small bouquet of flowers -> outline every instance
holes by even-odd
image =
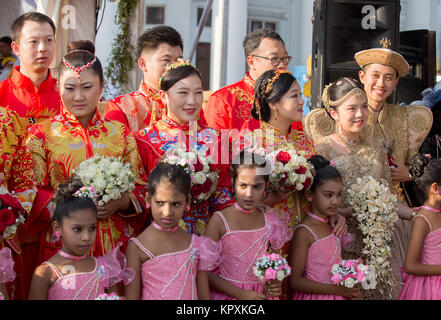
[[[348,204],[352,207],[354,214],[353,214],[364,237],[363,241],[364,245],[362,253],[367,264],[373,267],[376,273],[379,291],[386,296],[391,294],[389,289],[394,286],[395,282],[392,275],[390,260],[392,256],[391,247],[392,238],[394,230],[394,225],[398,218],[396,211],[397,196],[390,191],[388,184],[384,179],[378,181],[369,175],[362,178],[357,178],[356,183],[351,186],[348,191]]]
[[[191,178],[191,193],[192,201],[197,202],[195,203],[206,201],[213,193],[216,190],[218,178],[218,174],[213,168],[211,158],[199,151],[195,150],[191,150],[187,151],[178,147],[170,150],[164,155],[162,162],[170,164],[182,166],[186,172],[190,174]]]
[[[116,293],[113,292],[109,294],[105,293],[98,295],[98,297],[94,299],[96,300],[124,300],[124,299],[116,294]]]
[[[291,274],[291,269],[286,260],[286,259],[275,253],[270,253],[272,254],[265,253],[262,257],[258,259],[253,269],[254,274],[260,281],[264,281],[266,285],[266,291],[268,286],[268,282],[276,279],[280,281],[287,277]]]
[[[96,155],[80,163],[80,165],[74,170],[74,174],[79,177],[82,183],[87,187],[94,187],[94,191],[98,196],[98,204],[101,205],[111,200],[115,200],[120,198],[122,193],[134,191],[135,185],[135,178],[133,173],[129,164],[122,163],[121,158],[102,156]]]
[[[6,188],[0,186],[0,234],[3,238],[8,239],[16,234],[18,225],[24,223],[25,221],[26,212],[19,201],[14,195],[10,194]]]
[[[369,266],[363,264],[361,258],[355,259],[343,260],[333,265],[331,271],[332,275],[331,280],[334,284],[338,284],[345,287],[350,288],[359,283],[363,284],[362,285],[363,289],[374,289],[376,285],[375,276],[375,272],[371,270]]]
[[[269,188],[273,191],[279,191],[286,192],[298,190],[297,191],[309,188],[312,182],[313,174],[313,166],[308,162],[304,152],[295,150],[293,147],[283,147],[265,155],[267,160],[271,164],[272,168],[269,178]]]

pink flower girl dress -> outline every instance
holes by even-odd
[[[220,253],[221,249],[220,245],[208,237],[192,235],[191,244],[186,250],[162,254],[157,256],[154,255],[147,249],[135,238],[130,238],[150,259],[144,262],[141,269],[142,287],[142,300],[198,300],[196,281],[197,270],[211,271],[219,264]]]
[[[48,300],[94,300],[100,295],[104,293],[106,288],[109,288],[121,281],[123,281],[125,285],[132,281],[135,275],[134,269],[126,268],[126,258],[124,254],[120,252],[121,242],[114,249],[105,255],[97,258],[93,257],[95,261],[95,267],[91,272],[69,273],[64,275],[55,265],[47,261],[43,263],[48,265],[58,277],[54,284],[49,288],[48,295]]]
[[[398,297],[398,300],[441,300],[441,275],[425,276],[421,276],[403,273],[403,280],[404,284]],[[416,215],[414,219],[418,217],[425,219],[429,226],[429,232],[424,239],[420,254],[420,263],[428,265],[441,265],[441,228],[433,230],[431,223],[424,215]]]
[[[0,250],[0,283],[6,283],[11,282],[15,279],[16,275],[15,271],[14,270],[14,261],[12,258],[11,251],[9,248],[5,247],[4,248]],[[5,298],[1,292],[0,293],[0,300],[4,300]]]
[[[341,240],[332,233],[325,237],[319,239],[312,229],[308,226],[304,224],[298,224],[294,230],[301,227],[305,228],[310,232],[314,239],[314,242],[308,250],[304,273],[304,277],[310,280],[326,284],[333,284],[331,280],[332,275],[331,270],[333,265],[341,261]],[[297,291],[293,291],[292,300],[346,300],[346,298],[338,295],[326,295],[314,294]]]
[[[265,293],[265,283],[259,280],[253,272],[253,268],[259,258],[261,258],[267,251],[270,242],[272,248],[276,250],[281,248],[292,236],[292,232],[278,216],[274,213],[272,209],[266,206],[259,207],[265,216],[265,224],[262,228],[250,230],[230,230],[228,223],[222,213],[218,211],[214,213],[220,217],[224,224],[226,232],[219,241],[222,245],[221,262],[218,269],[214,272],[221,278],[242,289],[247,290],[252,290],[261,293]],[[211,299],[216,300],[234,300],[236,299],[226,294],[211,290]]]

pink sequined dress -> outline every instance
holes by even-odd
[[[215,268],[219,263],[221,248],[219,244],[207,237],[192,235],[190,247],[182,251],[167,253],[155,256],[147,249],[135,238],[130,238],[150,259],[144,262],[141,269],[142,289],[142,300],[198,300],[196,282],[197,270],[209,271]]]
[[[398,300],[441,300],[441,275],[421,276],[410,274],[404,274],[403,277],[404,284],[398,297]],[[426,236],[423,243],[420,254],[420,263],[428,265],[441,265],[441,228],[433,230],[431,223],[424,215],[416,215],[414,219],[418,217],[425,219],[429,226],[430,231]]]
[[[299,224],[295,229],[302,227],[306,228],[310,232],[314,239],[314,242],[308,250],[304,273],[304,277],[310,280],[326,284],[332,284],[331,277],[331,269],[334,264],[341,261],[341,240],[332,233],[328,236],[319,239],[312,229],[308,226],[304,224]],[[306,292],[293,291],[291,300],[346,300],[346,298],[338,295],[326,295],[306,293]]]
[[[126,256],[118,250],[122,244],[118,244],[114,249],[104,256],[97,258],[93,257],[95,261],[95,267],[92,271],[88,272],[72,273],[64,274],[53,264],[47,261],[43,263],[48,265],[58,277],[55,283],[49,288],[48,295],[48,300],[94,300],[100,295],[105,293],[105,289],[111,287],[119,282],[123,281],[126,286],[135,276],[134,270],[130,268],[126,268]],[[69,272],[68,268],[63,268],[65,273]]]
[[[222,245],[221,262],[218,269],[214,273],[223,279],[235,286],[245,290],[252,290],[261,293],[265,293],[265,284],[256,277],[253,272],[253,268],[257,260],[263,256],[267,251],[270,242],[272,248],[279,249],[292,238],[292,231],[285,225],[283,221],[276,216],[271,209],[265,206],[261,208],[265,218],[265,224],[262,228],[250,230],[231,230],[226,219],[220,211],[213,213],[220,217],[224,224],[226,232],[219,241]],[[211,299],[216,300],[237,300],[229,295],[212,290],[211,293]]]

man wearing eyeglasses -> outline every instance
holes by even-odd
[[[254,96],[254,83],[256,79],[266,71],[273,69],[287,69],[288,65],[292,59],[288,54],[283,40],[277,32],[267,29],[257,29],[246,36],[242,43],[249,68],[244,78],[238,82],[222,88],[216,91],[210,96],[204,109],[204,114],[202,120],[206,122],[208,126],[218,130],[227,129],[235,129],[239,130],[243,128],[245,124],[251,130],[259,128],[259,122],[251,117],[250,112],[253,104]],[[301,122],[293,123],[293,129],[302,130],[302,126]]]

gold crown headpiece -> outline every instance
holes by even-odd
[[[161,76],[159,80],[159,86],[160,88],[161,84],[163,78],[167,72],[173,69],[180,68],[178,67],[190,66],[194,68],[195,67],[191,64],[190,60],[185,60],[182,58],[178,58],[176,62],[167,65],[167,66],[165,70]]]
[[[266,88],[265,93],[268,93],[271,89],[274,82],[279,78],[281,74],[287,73],[291,73],[284,69],[277,69],[273,72],[275,72],[274,76],[269,80]]]
[[[358,87],[356,82],[352,79],[347,77],[344,77],[344,78],[335,82],[332,82],[325,86],[325,87],[322,94],[322,101],[326,110],[329,112],[330,107],[335,107],[340,105],[350,98],[354,95],[356,95],[360,97],[366,96],[366,95],[365,91]],[[352,89],[341,98],[335,101],[331,101],[329,95],[329,88],[335,85],[338,86],[343,85],[343,80],[344,80],[348,82],[352,85]]]

